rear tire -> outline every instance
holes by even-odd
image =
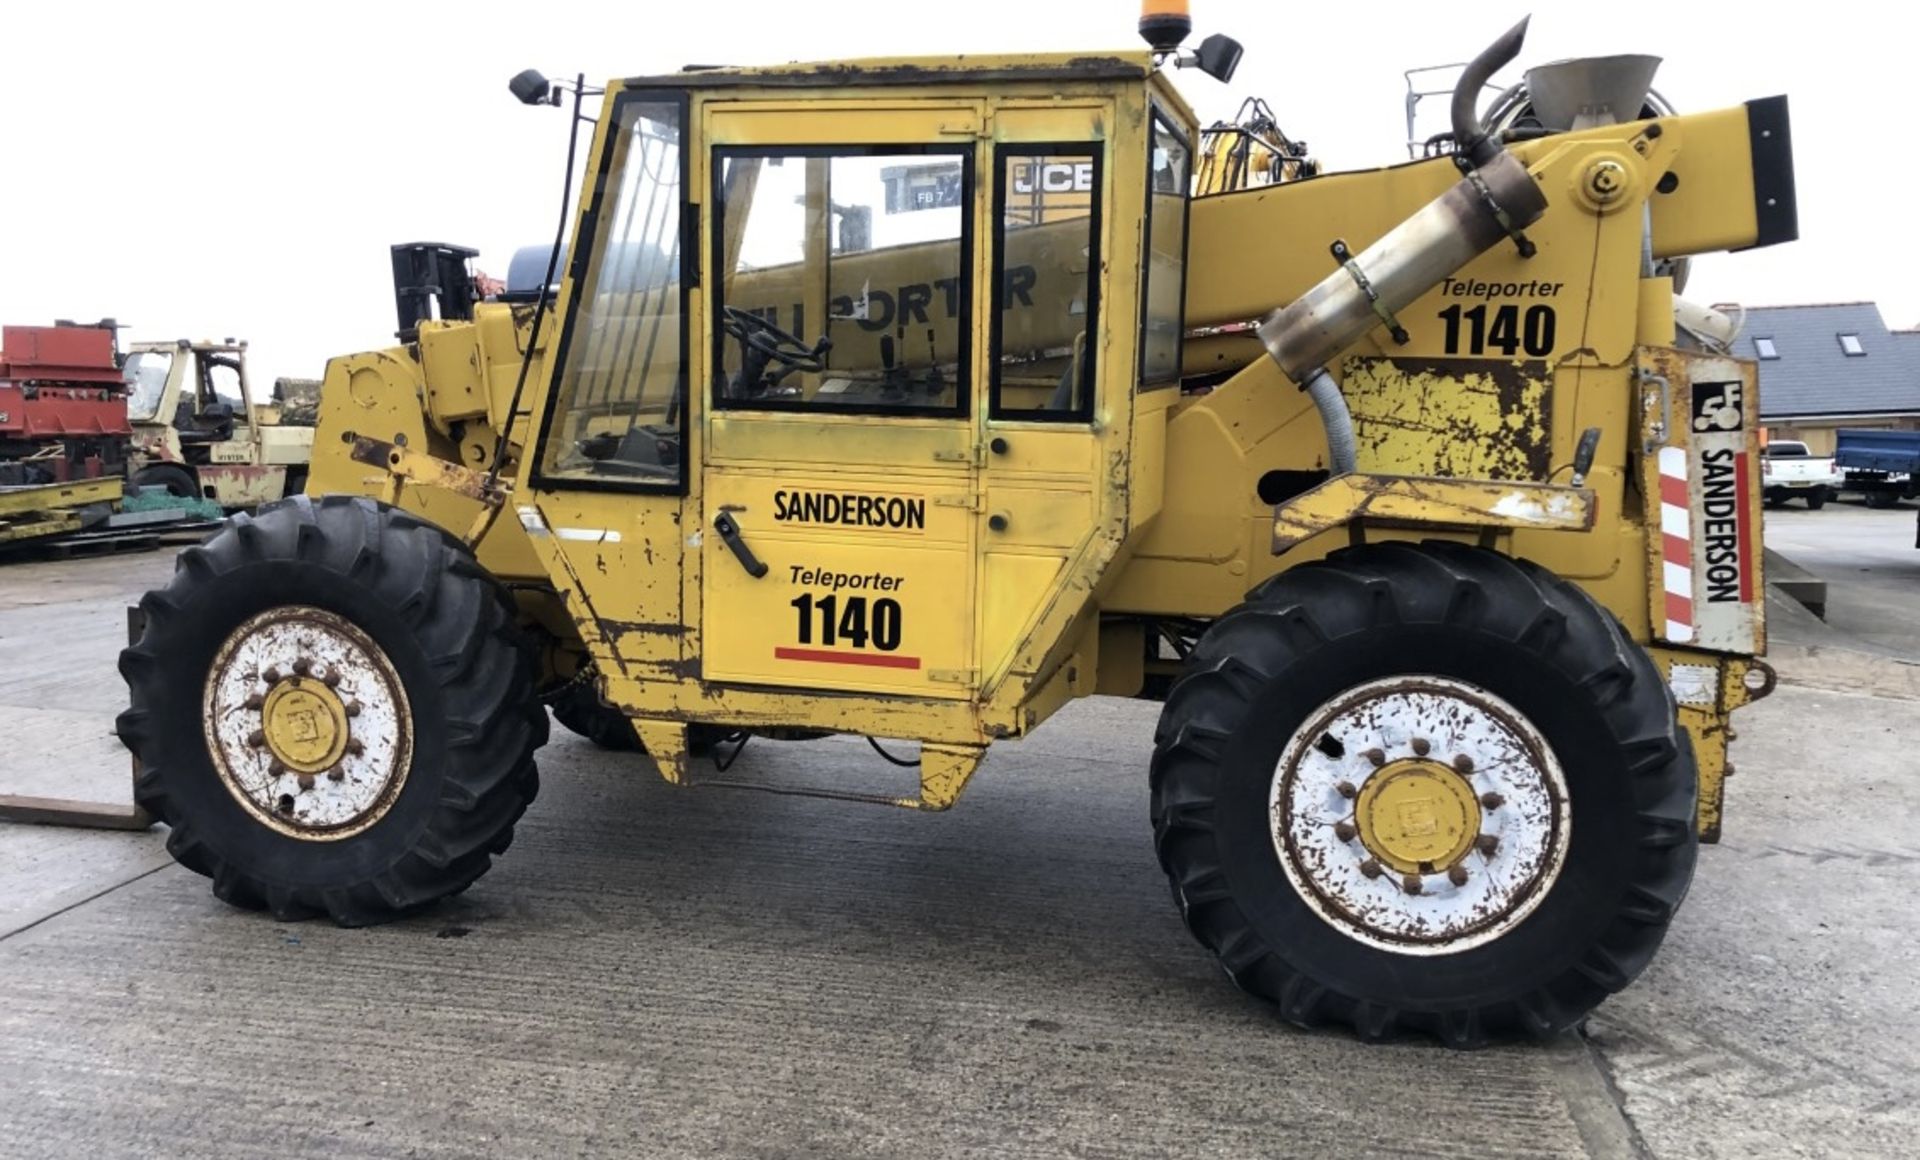
[[[624,714],[601,701],[592,683],[587,681],[576,681],[568,686],[549,703],[554,719],[568,730],[588,740],[601,749],[619,752],[643,752],[643,746],[631,721]]]
[[[140,470],[133,476],[132,483],[138,487],[158,487],[164,489],[168,494],[179,498],[198,499],[202,494],[192,473],[178,464],[153,464]]]
[[[1900,495],[1895,491],[1875,489],[1866,492],[1867,506],[1871,509],[1885,510],[1893,508],[1899,503]]]
[[[1516,1034],[1549,1037],[1569,1027],[1645,969],[1689,886],[1696,853],[1696,769],[1669,691],[1652,659],[1583,591],[1532,565],[1488,551],[1438,543],[1363,546],[1293,569],[1265,583],[1203,635],[1163,710],[1152,767],[1152,816],[1158,852],[1187,925],[1243,989],[1277,1003],[1283,1017],[1301,1026],[1342,1025],[1371,1040],[1419,1029],[1461,1048]],[[1457,861],[1385,870],[1407,847],[1375,852],[1382,822],[1366,833],[1363,817],[1398,819],[1402,835],[1429,835],[1449,793],[1461,804]],[[1382,708],[1395,700],[1443,707],[1411,727]],[[1513,803],[1487,794],[1494,775],[1531,787]],[[1418,790],[1388,802],[1384,789],[1409,768],[1426,771],[1402,783]],[[1492,727],[1475,734],[1467,704],[1481,704]],[[1459,775],[1459,756],[1477,744],[1483,758]],[[1508,743],[1524,734],[1544,743],[1538,750]],[[1357,696],[1347,716],[1327,714]]]
[[[119,661],[132,695],[117,730],[138,761],[135,800],[170,826],[167,849],[179,863],[211,879],[218,898],[286,920],[325,914],[343,926],[367,925],[407,914],[469,887],[511,843],[514,825],[538,791],[534,751],[547,739],[547,718],[533,695],[534,659],[516,627],[512,599],[461,543],[431,523],[365,498],[300,496],[237,516],[207,543],[181,552],[172,581],[141,599],[145,630]]]
[[[1829,497],[1827,490],[1822,488],[1810,491],[1806,497],[1807,507],[1811,510],[1819,510],[1824,507]]]

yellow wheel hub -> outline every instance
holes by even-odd
[[[1416,759],[1393,762],[1368,777],[1355,802],[1355,823],[1361,843],[1382,863],[1403,874],[1429,874],[1451,867],[1471,849],[1480,833],[1481,804],[1467,780],[1451,768],[1429,760]]]
[[[261,709],[265,744],[274,757],[295,773],[316,774],[334,767],[346,753],[350,735],[346,706],[336,692],[321,681],[295,675],[279,681],[267,694]]]

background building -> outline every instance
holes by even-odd
[[[1770,439],[1802,439],[1816,455],[1832,452],[1835,429],[1842,427],[1920,429],[1920,330],[1889,330],[1874,302],[1749,307],[1734,353],[1758,361],[1761,418]]]

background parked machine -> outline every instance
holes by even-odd
[[[211,499],[226,508],[246,508],[301,491],[313,445],[313,401],[304,380],[279,380],[273,394],[263,394],[249,380],[245,341],[176,341],[131,343],[125,364],[130,390],[128,409],[133,424],[135,485],[164,487],[175,495]],[[294,409],[285,408],[282,390],[295,391]]]
[[[1225,36],[1186,49],[1182,6],[1155,2],[1141,25],[1153,51],[706,69],[609,83],[600,105],[567,259],[525,294],[476,306],[450,247],[396,261],[403,344],[329,362],[308,494],[236,519],[140,604],[145,625],[120,662],[133,694],[119,731],[138,758],[137,800],[170,824],[169,850],[233,904],[359,925],[409,912],[473,884],[534,796],[548,700],[587,689],[607,737],[635,737],[670,782],[699,783],[695,747],[834,732],[919,741],[917,795],[844,785],[776,787],[939,810],[952,805],[991,743],[1025,736],[1071,699],[1097,693],[1164,697],[1149,776],[1154,843],[1186,923],[1237,983],[1301,1024],[1340,1023],[1371,1039],[1417,1028],[1455,1044],[1564,1029],[1647,966],[1691,880],[1698,840],[1719,834],[1730,713],[1766,689],[1753,365],[1675,346],[1672,260],[1788,241],[1796,233],[1785,99],[1641,120],[1645,89],[1604,66],[1564,71],[1582,122],[1489,129],[1475,108],[1482,83],[1520,52],[1523,24],[1467,67],[1440,155],[1389,169],[1305,177],[1279,146],[1277,183],[1192,198],[1198,123],[1171,80],[1182,65],[1224,78],[1241,53]],[[529,72],[511,86],[527,104],[561,104],[564,93]]]
[[[0,546],[72,532],[105,519],[120,498],[122,478],[128,464],[131,429],[113,319],[89,325],[9,326],[0,329]]]

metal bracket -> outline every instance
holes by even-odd
[[[1410,341],[1409,335],[1391,311],[1385,308],[1366,274],[1354,259],[1352,253],[1343,239],[1337,239],[1330,245],[1330,252],[1334,258],[1350,276],[1369,302],[1374,313],[1388,329],[1396,344],[1405,345]]]
[[[403,443],[382,441],[347,432],[344,437],[351,445],[349,455],[353,461],[385,470],[387,477],[380,500],[397,507],[402,487],[408,482],[424,487],[447,491],[479,502],[483,506],[463,539],[468,546],[475,546],[487,533],[512,490],[511,484],[501,482],[490,475],[438,457],[412,450]]]
[[[1537,252],[1537,247],[1513,221],[1511,217],[1499,203],[1477,169],[1467,168],[1464,172],[1465,179],[1472,184],[1483,204],[1495,221],[1513,242],[1521,258],[1533,258]]]
[[[1671,429],[1671,383],[1666,377],[1644,368],[1638,368],[1637,375],[1642,384],[1657,384],[1659,391],[1659,408],[1649,424],[1643,441],[1645,453],[1652,454],[1666,445]]]

